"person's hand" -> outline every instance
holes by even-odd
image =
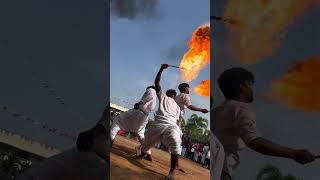
[[[206,109],[202,109],[201,112],[203,113],[207,113],[210,112]]]
[[[134,103],[134,109],[137,109],[135,110],[139,109],[139,107],[140,103],[136,103],[135,105]]]
[[[162,64],[161,67],[163,69],[165,69],[169,67],[169,65],[167,64]]]
[[[84,151],[88,151],[92,149],[93,145],[93,138],[92,134],[90,130],[82,132],[81,132],[78,136],[76,144],[77,144],[77,148],[80,152]]]
[[[301,149],[303,150],[296,150],[293,152],[293,156],[292,159],[301,164],[304,164],[312,162],[315,160],[315,156],[307,150]]]

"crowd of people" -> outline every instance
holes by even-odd
[[[205,144],[203,143],[199,143],[190,141],[189,142],[187,138],[183,138],[182,149],[181,156],[182,156],[191,160],[198,163],[202,164],[203,167],[209,168],[210,166],[210,148],[209,143]]]

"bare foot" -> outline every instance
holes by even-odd
[[[175,178],[174,179],[175,171],[171,171],[173,172],[170,172],[167,178],[167,180],[174,180]]]

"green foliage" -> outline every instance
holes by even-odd
[[[197,114],[193,114],[188,120],[186,123],[185,120],[183,120],[181,125],[184,132],[186,136],[198,142],[205,143],[209,143],[209,135],[210,131],[206,128],[208,128],[208,120],[196,115]]]
[[[279,168],[273,165],[267,165],[261,169],[258,173],[256,179],[257,180],[303,180],[300,178],[298,178],[294,176],[289,174],[284,176],[279,169]]]

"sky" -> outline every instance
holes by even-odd
[[[111,102],[115,103],[128,108],[132,108],[134,103],[138,102],[142,96],[146,87],[153,84],[155,76],[159,69],[161,64],[165,63],[175,65],[179,65],[184,53],[188,50],[187,42],[191,38],[192,32],[199,26],[205,23],[209,22],[210,9],[209,0],[198,1],[194,0],[176,0],[176,1],[162,0],[149,2],[156,2],[154,6],[149,6],[145,10],[135,11],[136,16],[111,16],[110,29],[110,74],[111,77],[110,82],[111,92],[110,90]],[[179,69],[169,68],[163,72],[161,83],[163,89],[175,88],[178,92],[177,86],[181,82]],[[209,98],[201,97],[191,92],[191,99],[193,104],[200,107],[209,109]],[[208,64],[200,73],[197,79],[190,83],[191,89],[202,81],[210,78],[210,67]],[[195,113],[210,121],[210,114]],[[185,117],[190,117],[194,112],[187,110]]]
[[[47,124],[52,128],[58,128],[62,130],[76,133],[93,127],[105,106],[108,98],[107,77],[107,48],[108,36],[105,1],[94,1],[76,0],[64,1],[60,0],[52,1],[45,0],[41,1],[32,0],[16,2],[6,1],[0,1],[0,20],[2,24],[0,31],[0,80],[1,84],[0,93],[0,106],[7,106],[9,111],[16,113],[24,114],[28,117]],[[41,142],[63,149],[73,146],[75,142],[71,140],[53,134],[37,125],[31,123],[20,117],[16,118],[10,117],[5,111],[0,111],[0,127],[34,139]],[[48,89],[42,88],[41,82],[33,77],[30,68],[34,71],[63,99],[69,108],[62,105],[54,97],[49,94]]]
[[[316,154],[320,153],[320,145],[316,138],[320,136],[320,126],[320,113],[307,113],[291,110],[275,101],[268,101],[255,95],[255,101],[252,106],[256,113],[257,117],[257,126],[264,137],[280,144],[295,148],[305,148]],[[271,80],[280,77],[286,72],[292,63],[320,53],[320,48],[319,43],[320,37],[318,33],[320,29],[320,23],[315,23],[320,16],[320,11],[317,9],[309,12],[298,18],[289,27],[280,47],[272,56],[257,64],[243,67],[245,67],[254,73],[256,82],[254,88],[256,94],[261,94],[265,93]],[[319,161],[303,166],[296,163],[291,160],[280,158],[275,158],[261,155],[248,149],[240,154],[240,164],[238,168],[235,172],[235,179],[254,179],[257,172],[266,164],[272,164],[278,166],[284,174],[292,174],[307,180],[315,180],[319,179],[319,169],[320,165]],[[215,106],[223,101],[222,95],[216,84],[217,77],[227,68],[241,66],[236,59],[232,59],[226,49],[226,40],[229,34],[225,27],[220,23],[215,22],[211,26],[213,30],[213,39],[211,42],[213,46],[213,51],[211,54],[213,58],[212,69],[213,69],[212,78],[215,83],[212,88],[214,92]],[[220,1],[216,1],[211,5],[212,15],[221,16],[223,12],[223,8],[224,4]]]

